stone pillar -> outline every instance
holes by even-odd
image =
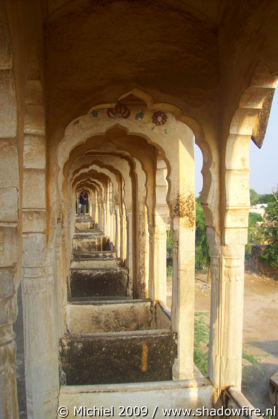
[[[146,267],[146,253],[145,255],[147,237],[146,230],[145,215],[146,195],[147,191],[146,188],[147,178],[146,174],[143,169],[142,164],[135,158],[135,166],[137,186],[136,203],[135,209],[136,223],[136,229],[135,233],[136,237],[136,288],[134,291],[134,295],[138,298],[146,298],[146,293],[147,285],[149,278],[148,263]]]
[[[242,340],[243,318],[244,284],[244,268],[245,246],[247,242],[248,230],[249,200],[249,153],[250,135],[229,135],[227,142],[225,163],[222,167],[225,183],[225,198],[222,202],[222,214],[224,215],[221,228],[221,234],[222,242],[220,246],[213,245],[213,240],[210,239],[211,267],[212,292],[211,301],[211,320],[209,366],[209,375],[216,388],[216,399],[224,387],[231,386],[241,389],[242,361]],[[244,123],[239,125],[244,129]],[[248,122],[248,128],[252,125]]]
[[[122,251],[122,260],[127,261],[127,212],[124,206],[123,205],[122,216]]]
[[[1,102],[0,121],[0,220],[0,345],[0,419],[18,419],[17,389],[16,378],[16,353],[15,334],[13,330],[13,325],[17,316],[17,307],[16,294],[20,277],[20,264],[18,264],[18,255],[20,247],[18,222],[20,206],[19,161],[17,137],[17,108],[15,90],[14,86],[12,48],[4,1],[0,0],[1,39],[0,52],[0,98]]]
[[[120,210],[119,205],[116,205],[115,212],[115,221],[116,235],[116,249],[117,257],[121,257],[121,225],[120,214]]]
[[[193,377],[193,361],[194,339],[194,291],[195,269],[195,243],[194,216],[192,213],[192,224],[190,228],[183,218],[175,217],[172,222],[173,246],[173,272],[172,305],[172,325],[173,329],[178,335],[178,355],[173,367],[173,379],[188,379]],[[194,208],[194,194],[186,198],[190,200],[190,204],[193,214]]]
[[[156,179],[156,194],[154,239],[154,268],[153,272],[154,276],[153,281],[153,298],[166,304],[167,290],[167,270],[166,266],[167,258],[167,248],[166,250],[167,236],[166,223],[169,213],[166,199],[168,186],[166,178],[167,174],[167,168],[164,160],[158,160],[157,164]]]
[[[131,209],[127,209],[126,214],[127,212],[127,264],[129,271],[129,279],[128,296],[132,297],[133,289],[133,234],[132,215],[132,211]]]
[[[227,383],[240,389],[241,385],[242,357],[242,337],[243,315],[244,285],[244,263],[245,245],[235,245],[233,246],[222,246],[217,250],[218,254],[211,257],[211,276],[212,284],[211,319],[209,375],[217,390],[217,397]]]
[[[149,235],[148,233],[149,241],[149,271],[148,292],[148,298],[155,300],[154,291],[155,293],[155,288],[154,281],[155,273],[154,271],[156,267],[155,258],[155,249],[154,251],[155,243],[155,235],[154,237],[155,232],[155,228],[153,224],[152,217],[150,217],[151,219],[151,223],[150,221],[148,225],[148,229]]]
[[[170,192],[171,202],[171,207],[173,246],[173,273],[172,304],[172,330],[177,333],[177,355],[173,367],[173,379],[189,379],[193,377],[194,324],[194,295],[195,273],[195,213],[194,180],[193,139],[193,135],[190,129],[186,127],[184,136],[171,144],[170,156],[173,160],[171,162],[171,188]]]
[[[109,192],[109,183],[106,183],[105,188],[104,186],[105,196],[105,206],[106,212],[105,225],[106,223],[105,231],[105,235],[110,239],[111,239],[110,224],[110,217],[111,217],[110,213],[110,209]]]
[[[113,212],[113,243],[115,250],[116,248],[117,235],[116,226],[116,222],[117,216],[116,209],[114,209]]]
[[[98,194],[96,190],[95,195],[95,208],[94,217],[94,221],[98,226],[99,224],[99,213],[98,211],[99,207],[98,198]]]
[[[109,213],[110,215],[110,240],[113,244],[114,247],[115,245],[114,228],[114,211],[112,205],[112,203],[110,203]]]
[[[145,267],[145,276],[146,274],[145,283],[145,293],[144,298],[148,298],[149,296],[149,287],[150,279],[149,281],[150,269],[150,262],[149,257],[150,253],[149,248],[150,242],[149,235],[148,216],[147,212],[147,208],[148,207],[144,206],[144,221],[145,229],[144,227],[145,235],[145,245],[144,249]]]
[[[120,253],[122,261],[125,261],[126,259],[126,221],[125,208],[123,204],[122,203],[120,214],[120,235],[121,235],[120,239],[121,243],[121,253]]]
[[[45,131],[43,97],[41,82],[37,80],[27,80],[24,127],[23,184],[23,265],[24,273],[22,290],[23,295],[25,365],[26,387],[28,419],[41,417],[50,419],[56,415],[58,390],[59,392],[58,369],[57,334],[55,316],[55,308],[53,272],[47,265],[46,232],[46,177],[45,146]]]
[[[107,236],[107,218],[106,209],[106,205],[107,204],[103,203],[102,208],[102,230],[104,235]]]
[[[153,285],[154,289],[153,292],[153,296],[154,300],[158,300],[165,304],[166,304],[167,291],[166,289],[167,275],[166,264],[167,252],[166,245],[167,235],[166,231],[165,222],[160,217],[156,216],[155,219],[154,247],[154,278]]]
[[[20,277],[17,271],[19,269],[18,262],[18,222],[19,186],[18,165],[17,144],[15,138],[11,135],[7,135],[7,139],[3,138],[3,131],[7,131],[7,125],[1,125],[0,130],[0,152],[1,156],[0,175],[0,314],[1,312],[0,320],[0,419],[18,419],[16,371],[16,353],[15,334],[13,330],[13,325],[17,316],[17,304],[16,293]],[[2,86],[1,78],[3,73],[0,70],[0,86]],[[9,80],[6,80],[7,85],[9,88]],[[10,133],[15,135],[15,130]],[[15,112],[14,108],[11,112]]]
[[[89,202],[89,215],[92,219],[93,217],[93,194],[91,190],[88,198]]]

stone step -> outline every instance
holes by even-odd
[[[80,260],[74,259],[71,263],[71,269],[86,269],[106,269],[115,268],[119,267],[119,264],[121,260],[116,258],[89,258],[91,259],[86,259]]]
[[[115,268],[103,269],[71,269],[70,285],[72,297],[101,296],[128,296],[128,271],[126,268],[116,267]]]
[[[91,334],[69,334],[64,336],[60,341],[61,380],[62,384],[73,385],[104,384],[171,380],[172,376],[172,367],[177,351],[174,334],[168,330],[159,329],[155,330],[149,330]]]

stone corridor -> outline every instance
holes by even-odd
[[[90,216],[85,219],[77,219],[75,225],[75,232],[73,238],[73,256],[70,268],[70,290],[69,295],[70,301],[76,301],[77,298],[83,297],[88,299],[93,298],[106,299],[111,297],[118,298],[124,298],[128,296],[132,296],[132,289],[128,277],[128,270],[121,265],[121,260],[117,255],[113,243],[97,227]]]
[[[165,312],[159,304],[147,299],[133,299],[129,281],[127,268],[121,266],[122,261],[117,256],[113,244],[97,227],[91,217],[76,217],[75,232],[73,239],[73,255],[70,271],[70,289],[69,300],[66,306],[66,316],[67,334],[61,339],[61,348],[62,382],[69,385],[102,384],[172,380],[172,366],[176,353],[176,346],[170,323],[169,313]]]
[[[244,255],[247,238],[249,206],[249,140],[262,147],[278,73],[278,3],[270,0],[235,1],[225,0],[142,1],[136,0],[12,0],[0,0],[0,310],[0,419],[18,419],[18,399],[16,387],[16,345],[13,327],[17,316],[17,295],[20,284],[22,291],[26,400],[28,419],[52,419],[57,417],[58,403],[69,408],[69,418],[74,417],[73,408],[78,403],[90,405],[92,399],[101,406],[147,405],[151,417],[155,406],[170,408],[241,404],[243,299],[244,289]],[[200,376],[194,365],[195,204],[194,189],[194,142],[200,147],[203,157],[201,203],[204,209],[211,264],[211,303],[208,377]],[[173,270],[171,315],[166,309],[166,234],[172,237]],[[82,190],[89,197],[86,217],[75,215]]]

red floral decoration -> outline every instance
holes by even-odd
[[[152,121],[155,125],[159,126],[160,125],[164,125],[166,122],[168,117],[167,116],[164,112],[160,111],[156,111],[153,115],[152,117]]]
[[[127,119],[130,115],[130,111],[126,105],[120,102],[118,102],[115,106],[114,108],[109,108],[107,111],[108,118],[109,117],[114,119],[117,118],[122,118]]]

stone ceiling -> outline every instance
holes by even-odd
[[[125,93],[135,88],[148,92],[153,97],[155,102],[165,102],[178,106],[191,118],[197,120],[217,120],[220,110],[225,108],[225,94],[233,96],[236,104],[240,96],[236,88],[231,90],[230,69],[235,73],[245,72],[241,88],[248,82],[250,67],[248,60],[258,61],[257,55],[262,54],[267,45],[266,36],[270,39],[276,35],[271,33],[272,23],[264,27],[262,26],[270,17],[267,6],[268,0],[246,0],[243,5],[239,0],[184,0],[178,1],[164,0],[45,0],[45,71],[47,86],[48,120],[49,134],[61,138],[64,127],[74,118],[87,112],[89,108],[97,104],[114,102]],[[261,26],[269,33],[260,35]],[[238,64],[234,67],[234,56]]]

